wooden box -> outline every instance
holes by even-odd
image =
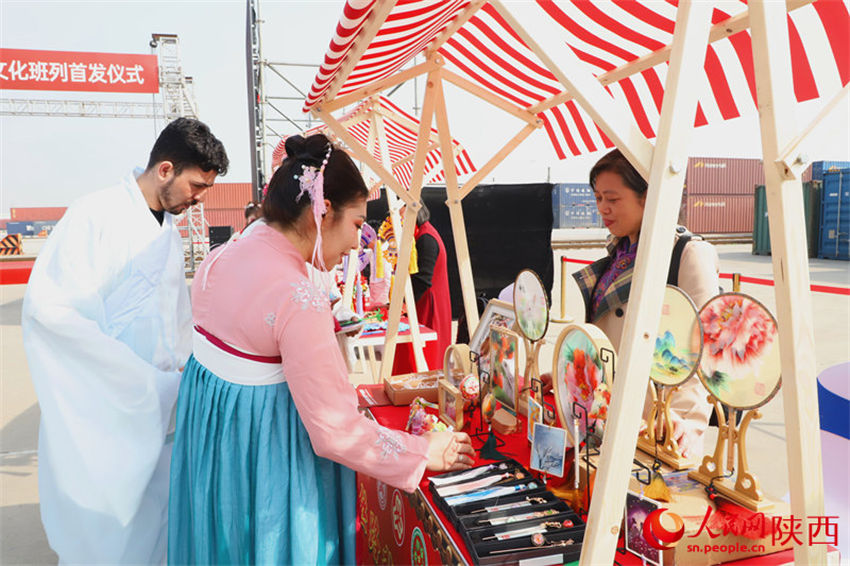
[[[384,388],[392,404],[397,406],[408,405],[418,396],[429,402],[438,403],[438,390],[437,381],[444,376],[443,370],[433,370],[432,371],[404,374],[392,376],[384,380]]]

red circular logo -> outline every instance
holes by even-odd
[[[660,508],[651,512],[646,518],[643,525],[643,536],[649,545],[658,550],[668,550],[674,547],[684,535],[684,523],[681,517],[665,508]],[[665,512],[673,520],[674,524],[673,530],[669,530],[661,524],[661,517]]]

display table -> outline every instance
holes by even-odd
[[[346,342],[346,346],[359,347],[364,349],[369,363],[369,370],[372,376],[373,382],[377,383],[379,378],[379,371],[374,347],[383,345],[386,338],[386,330],[380,330],[378,331],[364,332],[353,338],[345,338]],[[419,326],[419,332],[423,342],[432,341],[437,339],[437,332],[421,324]],[[408,343],[412,341],[411,331],[408,329],[398,333],[397,344],[402,343]],[[408,323],[404,318],[401,322]]]
[[[408,494],[361,473],[357,474],[358,519],[357,536],[357,564],[413,564],[417,566],[431,564],[473,564],[464,542],[445,515],[434,503],[427,480],[430,475],[427,471],[415,493]],[[506,444],[498,449],[504,455],[526,465],[530,459],[530,446],[526,438],[525,419],[521,417],[520,432],[504,438]],[[409,407],[381,406],[368,409],[369,414],[379,423],[392,429],[403,430],[407,422]],[[793,564],[793,550],[789,550],[727,563],[738,565],[748,564],[761,566]],[[622,565],[641,565],[640,558],[618,547],[616,562]],[[692,553],[694,564],[717,564],[716,554]],[[485,440],[473,438],[473,446],[478,450]],[[836,553],[830,552],[830,563],[838,563]],[[487,464],[489,460],[477,459],[474,465]],[[477,414],[473,419],[473,431],[478,427]],[[538,565],[551,563],[534,561]],[[688,544],[686,539],[680,544]]]

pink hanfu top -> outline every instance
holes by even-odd
[[[417,487],[425,470],[428,442],[424,438],[388,429],[368,419],[358,411],[356,392],[349,382],[346,366],[333,331],[333,320],[327,295],[314,287],[308,277],[304,259],[283,234],[262,223],[245,236],[215,250],[202,263],[194,279],[191,296],[194,323],[219,339],[241,350],[264,356],[281,356],[284,377],[316,454],[372,476],[390,485],[411,492]]]

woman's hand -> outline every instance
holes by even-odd
[[[470,468],[474,461],[474,452],[469,435],[462,432],[430,432],[423,435],[429,442],[427,467],[428,471],[449,471],[464,470]]]
[[[699,429],[699,425],[693,422],[684,420],[676,414],[671,413],[671,419],[673,426],[673,437],[676,441],[683,457],[687,458],[694,454],[702,451],[702,435]]]

